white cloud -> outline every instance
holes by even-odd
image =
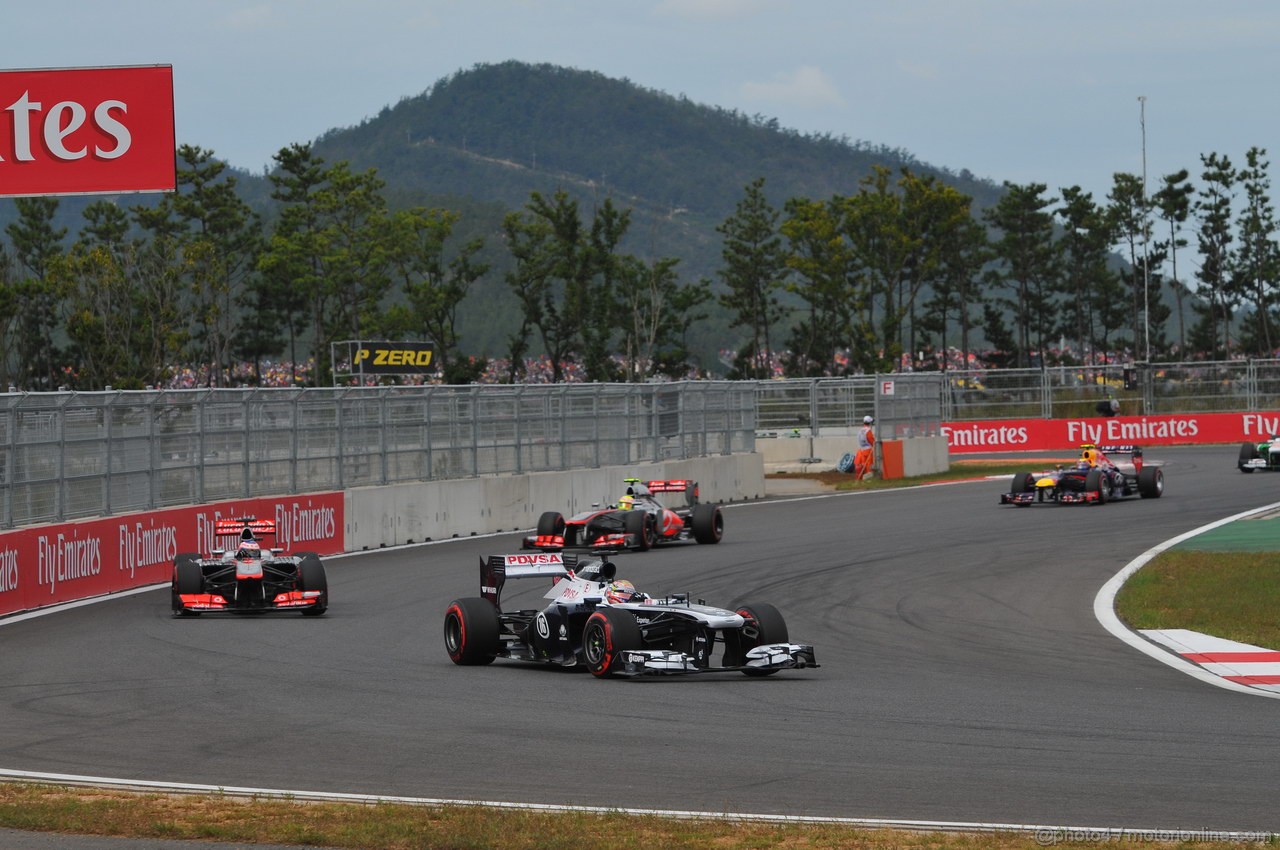
[[[802,66],[794,71],[778,73],[770,82],[747,82],[742,87],[742,93],[748,100],[763,103],[813,107],[834,106],[845,106],[845,101],[831,78],[819,68],[814,66]]]

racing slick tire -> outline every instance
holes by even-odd
[[[500,624],[498,612],[492,603],[478,596],[453,600],[446,611],[443,627],[445,646],[451,660],[459,666],[478,666],[493,663],[500,646]]]
[[[302,591],[322,591],[317,604],[301,610],[304,616],[318,616],[324,614],[328,605],[327,578],[323,564],[316,553],[308,552],[299,553],[300,560],[298,568],[299,586]]]
[[[1084,491],[1097,493],[1097,504],[1105,504],[1112,495],[1112,483],[1109,477],[1103,474],[1102,470],[1094,468],[1089,470],[1085,478]]]
[[[1034,478],[1032,473],[1023,471],[1014,475],[1011,483],[1010,494],[1016,494],[1032,491]],[[1014,502],[1015,506],[1020,507],[1029,507],[1029,503],[1019,502]]]
[[[1238,465],[1241,472],[1246,473],[1252,473],[1254,469],[1245,465],[1249,461],[1259,457],[1259,453],[1256,444],[1246,442],[1241,444]]]
[[[175,556],[174,561],[174,574],[172,607],[175,615],[186,616],[199,616],[199,612],[184,609],[179,599],[179,594],[200,594],[203,590],[203,576],[199,561],[200,556],[195,553],[182,553]]]
[[[537,526],[537,536],[563,536],[566,525],[563,515],[558,512],[544,512],[539,518]]]
[[[736,613],[748,620],[739,636],[739,648],[740,656],[731,663],[736,666],[745,663],[745,653],[756,646],[775,643],[785,643],[789,641],[789,634],[784,618],[775,606],[767,603],[754,603],[738,607]],[[778,671],[744,668],[742,672],[749,676],[768,676]]]
[[[642,648],[643,638],[640,628],[633,615],[624,609],[600,608],[591,614],[583,628],[582,645],[583,660],[586,666],[595,677],[610,677],[622,666],[619,661],[621,653]]]
[[[714,544],[720,542],[723,532],[723,519],[721,511],[718,505],[708,504],[700,504],[694,507],[690,519],[694,539],[700,544]]]
[[[1138,472],[1137,488],[1141,498],[1158,498],[1163,494],[1164,486],[1163,470],[1158,467],[1144,467]]]
[[[656,532],[650,515],[647,511],[639,510],[632,510],[625,513],[623,519],[623,532],[635,541],[634,548],[640,551],[647,551],[652,548],[655,541]]]

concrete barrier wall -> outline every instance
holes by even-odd
[[[949,448],[945,436],[936,437],[920,437],[903,440],[903,456],[904,476],[911,477],[942,472],[949,469]]]
[[[615,500],[623,491],[623,479],[630,476],[645,479],[687,479],[699,482],[701,501],[722,503],[760,498],[764,495],[764,464],[760,454],[740,454],[585,470],[494,476],[353,489],[346,492],[346,541],[349,552],[455,537],[533,529],[541,512],[554,510],[569,515]]]
[[[757,451],[763,459],[766,472],[834,471],[843,454],[856,451],[857,439],[852,436],[834,436],[830,437],[763,438],[755,440]],[[903,438],[903,475],[910,477],[949,470],[949,453],[946,436]],[[816,458],[817,462],[805,462]]]

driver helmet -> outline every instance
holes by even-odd
[[[869,425],[874,422],[874,418],[869,415],[863,416],[863,424]]]
[[[1082,451],[1081,462],[1085,463],[1089,466],[1096,466],[1099,459],[1099,454],[1095,449],[1087,448]]]
[[[237,560],[261,560],[262,554],[260,544],[255,541],[247,540],[241,542],[240,546],[235,555]]]
[[[634,585],[628,580],[617,580],[608,585],[605,595],[606,601],[610,603],[619,603],[631,601],[639,595]]]
[[[623,495],[618,501],[618,510],[630,510],[634,505],[634,496],[627,494],[629,495]]]

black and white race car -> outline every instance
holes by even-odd
[[[324,613],[328,605],[327,577],[318,554],[307,552],[285,555],[280,548],[262,548],[260,537],[276,533],[275,521],[246,517],[215,521],[215,537],[232,541],[230,548],[213,550],[209,559],[194,552],[175,556],[172,584],[172,608],[175,616],[192,616],[211,612],[258,613],[273,611],[300,611],[305,615],[316,616]]]
[[[817,666],[812,645],[790,643],[785,620],[774,606],[763,603],[741,605],[731,610],[691,601],[686,593],[656,599],[638,591],[626,580],[617,580],[615,564],[596,556],[546,552],[491,556],[481,560],[481,596],[456,599],[445,610],[444,643],[451,661],[464,666],[489,664],[497,657],[563,667],[585,667],[597,677],[700,673],[738,671],[750,676],[766,676],[782,670]],[[507,579],[541,578],[552,582],[544,608],[503,612],[500,597]]]

